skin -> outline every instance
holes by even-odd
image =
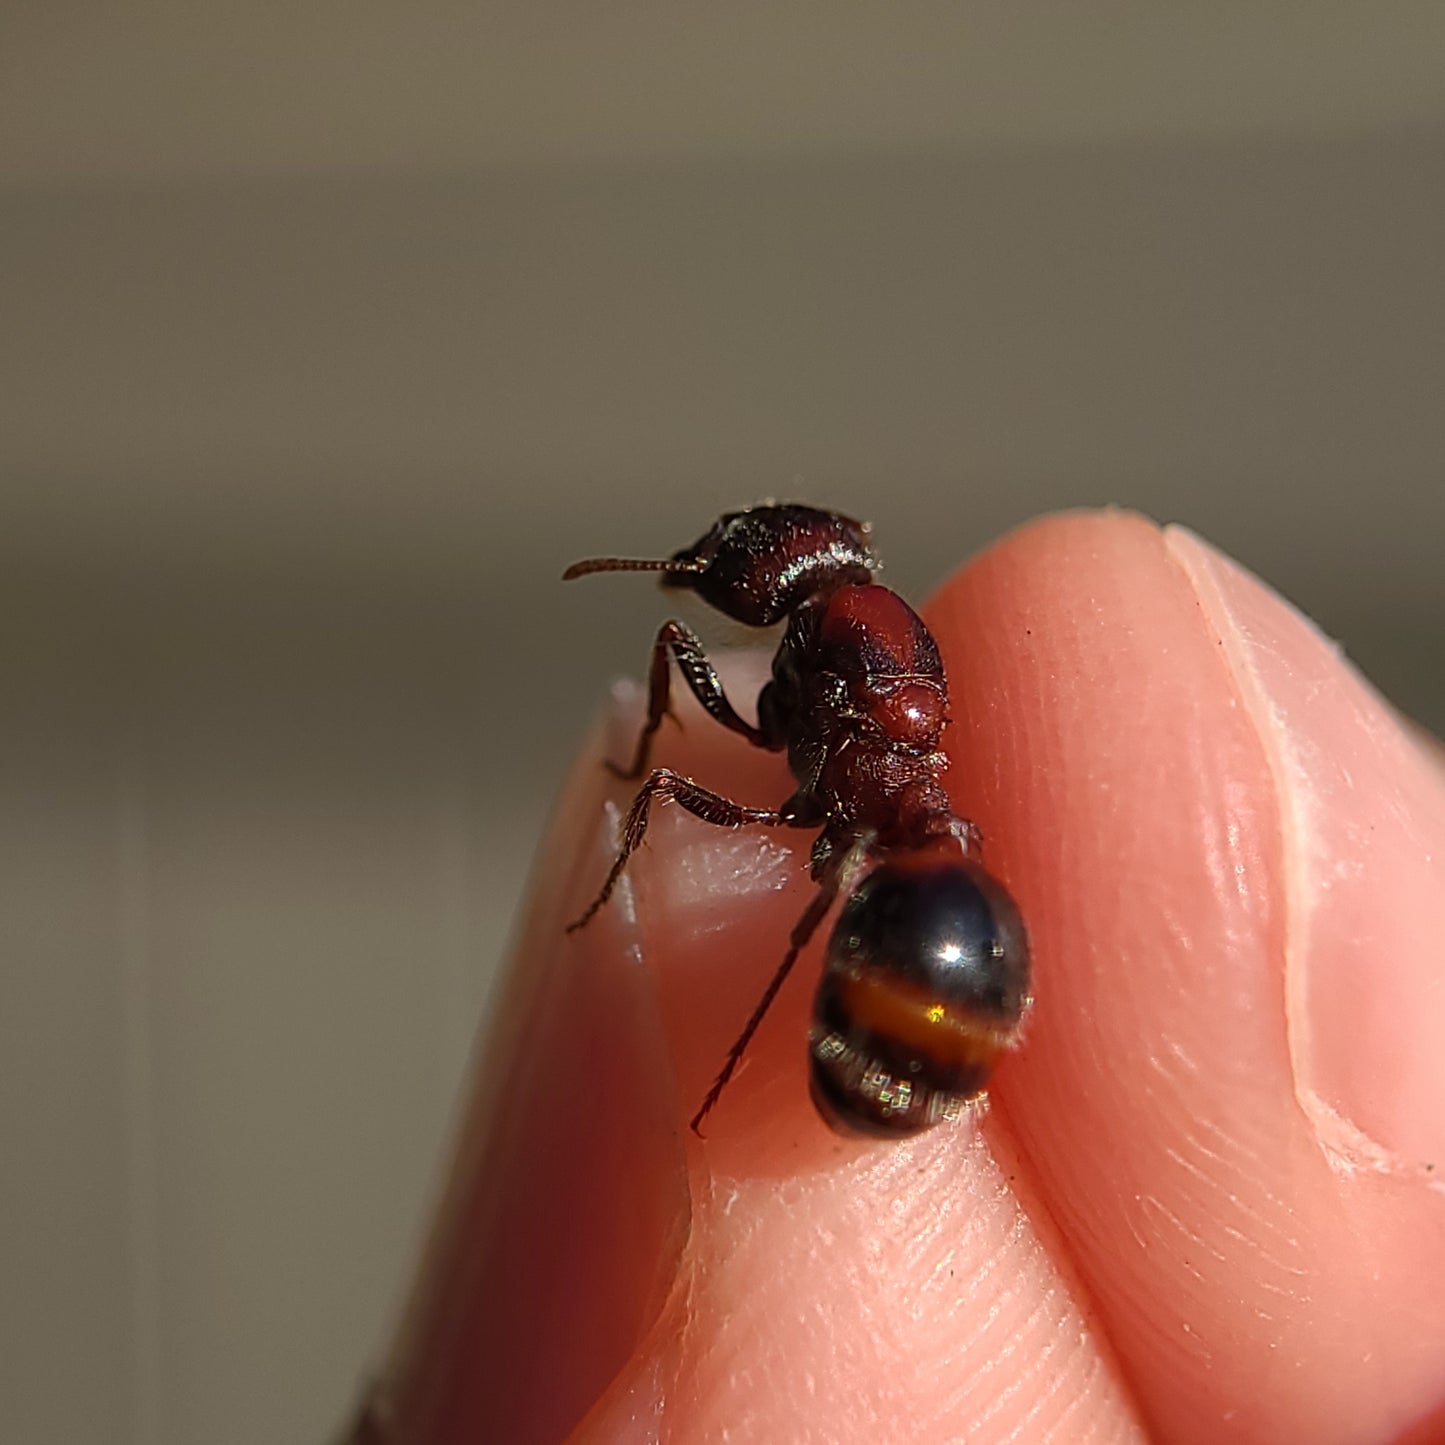
[[[950,674],[953,802],[982,825],[986,861],[1017,896],[1032,933],[1037,1000],[1022,1048],[998,1069],[986,1109],[902,1144],[850,1141],[829,1133],[808,1104],[804,1039],[824,928],[789,982],[699,1141],[683,1127],[763,986],[808,895],[805,834],[717,830],[662,808],[623,891],[578,935],[563,936],[603,873],[628,787],[607,777],[600,756],[626,757],[640,704],[624,698],[571,776],[544,849],[505,994],[482,1044],[471,1110],[406,1323],[356,1439],[420,1442],[828,1442],[1242,1442],[1358,1445],[1445,1440],[1445,989],[1445,781],[1438,752],[1398,720],[1303,617],[1191,535],[1114,513],[1050,517],[1004,539],[945,584],[926,610]],[[784,768],[679,705],[684,728],[665,727],[656,759],[747,803],[773,804],[789,790]]]

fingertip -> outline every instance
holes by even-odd
[[[1445,1319],[1428,1285],[1445,1254],[1440,1202],[1423,1187],[1404,1192],[1329,1157],[1298,1096],[1288,955],[1302,936],[1291,890],[1290,789],[1267,745],[1273,695],[1252,696],[1236,650],[1263,640],[1254,668],[1282,667],[1267,683],[1295,707],[1318,692],[1326,674],[1301,669],[1303,623],[1257,582],[1238,590],[1203,553],[1137,516],[1106,512],[1049,518],[1003,540],[950,582],[930,610],[953,682],[956,804],[981,820],[990,860],[1021,899],[1034,941],[1037,1003],[1029,1038],[994,1092],[1158,1428],[1178,1440],[1352,1440],[1399,1425],[1438,1402]],[[1364,792],[1407,818],[1421,786],[1389,731],[1388,753],[1412,782]],[[1335,945],[1348,958],[1351,942],[1377,937],[1340,907]],[[1301,772],[1318,784],[1320,762],[1350,770],[1349,752],[1322,735],[1323,756]],[[1378,730],[1379,716],[1357,707],[1355,742]],[[1360,905],[1383,861],[1379,855],[1360,879]],[[1417,876],[1411,897],[1439,899]],[[1289,726],[1310,735],[1308,707]],[[1316,872],[1310,893],[1340,883]]]
[[[1272,851],[1247,820],[1267,813],[1267,783],[1248,738],[1199,678],[1211,659],[1197,634],[1199,609],[1165,550],[1159,528],[1133,513],[1067,513],[1033,522],[999,542],[947,582],[926,609],[949,666],[953,704],[950,785],[955,805],[983,828],[986,862],[1016,894],[1028,925],[1034,956],[1036,1004],[1023,1050],[994,1092],[1007,1103],[1015,1080],[1026,1093],[1047,1077],[1072,1078],[1099,1072],[1088,1105],[1102,1117],[1117,1117],[1140,1106],[1136,1084],[1123,1070],[1100,1070],[1100,1061],[1129,1058],[1138,1037],[1189,1035],[1189,1007],[1221,962],[1192,943],[1218,901],[1242,905],[1233,927],[1268,932]]]
[[[625,696],[615,702],[565,785],[538,855],[534,886],[497,1000],[475,1048],[470,1093],[445,1189],[404,1324],[373,1408],[397,1440],[442,1445],[461,1439],[503,1438],[521,1445],[559,1440],[580,1420],[646,1335],[671,1289],[688,1230],[690,1201],[670,1056],[633,914],[623,898],[573,934],[564,931],[604,872],[615,832],[615,810],[609,827],[602,756],[622,714],[636,715]]]

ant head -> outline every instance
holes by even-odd
[[[661,572],[664,587],[690,588],[723,614],[749,626],[768,626],[784,619],[811,594],[869,580],[878,563],[868,548],[868,525],[836,513],[794,504],[768,504],[724,515],[694,544],[659,562],[606,558],[576,564],[564,573],[564,581],[596,571],[647,570]]]
[[[952,848],[932,847],[882,861],[844,904],[827,947],[825,970],[815,1000],[811,1044],[811,1078],[814,1101],[826,1120],[841,1131],[891,1137],[914,1133],[957,1114],[965,1101],[981,1092],[997,1060],[1018,1041],[1020,1025],[1030,1001],[1029,945],[1017,908],[1003,886],[977,863]]]
[[[768,504],[724,515],[700,540],[671,559],[687,568],[667,575],[663,585],[690,587],[723,614],[750,626],[767,626],[784,619],[811,594],[850,583],[868,582],[877,564],[867,545],[868,525],[834,512],[793,504]]]

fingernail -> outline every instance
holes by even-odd
[[[1445,1179],[1445,978],[1440,969],[1440,941],[1445,935],[1445,779],[1429,751],[1313,624],[1243,569],[1186,531],[1170,529],[1167,544],[1193,584],[1266,753],[1280,807],[1285,945],[1285,1000],[1296,1094],[1329,1155],[1344,1170],[1371,1169]]]
[[[564,1440],[625,1363],[664,1305],[688,1229],[689,1197],[675,1085],[654,991],[628,907],[608,907],[576,934],[563,932],[604,873],[615,839],[616,813],[604,811],[605,775],[594,745],[569,780],[537,857],[534,888],[496,1010],[477,1045],[468,1110],[432,1236],[392,1362],[370,1406],[384,1438],[428,1445],[486,1439],[533,1445]]]

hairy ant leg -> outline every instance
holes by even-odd
[[[794,818],[781,811],[746,807],[700,786],[689,778],[667,769],[655,769],[635,796],[624,821],[619,850],[599,893],[585,911],[566,928],[570,933],[585,925],[609,899],[631,855],[642,842],[648,825],[653,797],[675,802],[703,821],[722,827],[733,828],[751,824],[773,827],[794,825]]]
[[[660,628],[653,646],[649,680],[648,713],[629,766],[624,769],[609,761],[607,766],[618,778],[633,779],[641,776],[646,767],[654,737],[664,717],[669,715],[670,672],[669,653],[675,658],[682,677],[697,700],[713,719],[759,748],[775,746],[766,735],[739,715],[726,696],[720,680],[695,633],[678,620],[669,620]]]
[[[724,1064],[690,1123],[691,1130],[701,1138],[700,1125],[716,1104],[735,1071],[746,1049],[781,989],[797,960],[840,893],[850,887],[867,851],[865,841],[860,839],[829,865],[819,878],[817,891],[791,931],[788,948],[757,1005],[729,1052]]]

